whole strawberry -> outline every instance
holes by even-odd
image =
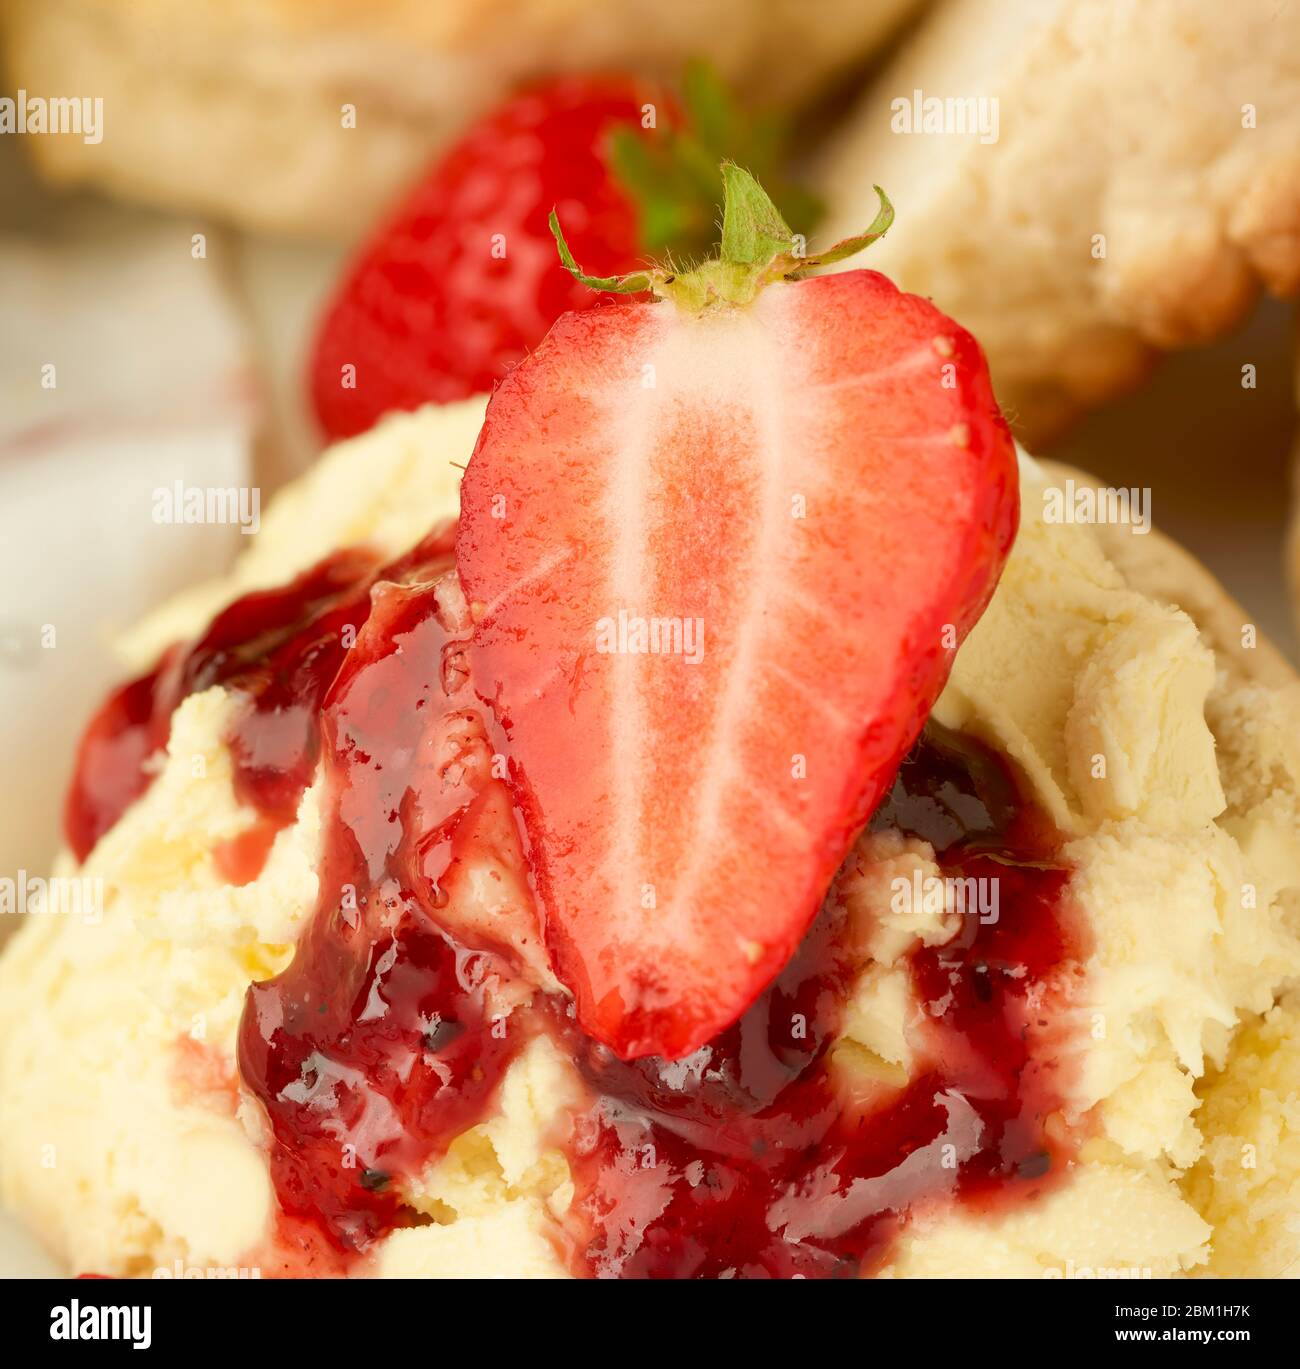
[[[553,208],[563,217],[573,248],[597,275],[634,271],[652,253],[694,254],[709,246],[721,194],[717,163],[726,155],[771,171],[778,144],[771,123],[739,118],[708,71],[695,67],[686,74],[681,107],[663,90],[629,75],[566,76],[527,88],[474,125],[436,164],[358,253],[321,320],[310,368],[311,395],[318,420],[331,440],[364,431],[386,412],[486,392],[541,339],[559,315],[597,302],[557,261],[547,219]],[[807,224],[809,202],[786,196],[781,206],[797,227]]]

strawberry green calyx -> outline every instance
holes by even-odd
[[[679,256],[706,255],[715,240],[717,217],[721,202],[720,162],[741,161],[769,186],[772,199],[795,228],[806,233],[821,215],[821,202],[783,174],[792,141],[786,120],[771,111],[742,109],[708,62],[688,62],[680,84],[680,117],[667,116],[658,124],[655,138],[644,137],[644,129],[627,124],[614,129],[608,144],[609,163],[615,180],[632,202],[637,215],[639,247],[656,259],[668,253]]]
[[[746,306],[772,281],[793,279],[814,268],[839,262],[861,251],[886,232],[894,220],[894,209],[881,187],[874,186],[881,206],[873,222],[863,233],[844,240],[819,253],[807,254],[802,236],[793,233],[769,196],[754,177],[732,162],[723,164],[724,214],[719,255],[689,270],[675,270],[668,266],[655,266],[622,276],[596,277],[585,274],[570,253],[554,210],[549,221],[563,265],[577,280],[597,291],[629,294],[650,292],[673,301],[686,312],[699,313],[710,307]]]

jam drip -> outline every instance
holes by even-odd
[[[1033,1199],[1064,1172],[1071,1152],[1060,1112],[1064,1067],[1056,1050],[1074,950],[1061,904],[1068,873],[1055,861],[1056,835],[1019,800],[1014,780],[991,751],[932,725],[908,757],[871,827],[931,841],[946,876],[998,880],[998,921],[967,916],[952,943],[912,954],[909,974],[928,1016],[914,1033],[923,1066],[909,1083],[863,1074],[852,1048],[833,1049],[854,964],[846,910],[831,897],[798,955],[741,1021],[686,1061],[621,1061],[593,1043],[571,1043],[597,1096],[591,1110],[576,1121],[571,1149],[577,1190],[568,1225],[574,1264],[601,1277],[851,1277],[880,1266],[907,1215],[942,1202],[988,1204]]]
[[[291,1218],[319,1223],[330,1242],[343,1250],[361,1250],[403,1218],[399,1187],[461,1132],[479,1121],[520,1039],[514,987],[519,969],[508,951],[462,921],[457,939],[443,925],[453,904],[462,914],[474,896],[460,883],[491,862],[499,881],[519,879],[523,863],[506,790],[493,776],[486,727],[460,663],[468,625],[454,569],[408,587],[383,583],[375,592],[371,615],[322,704],[326,808],[319,902],[289,968],[277,978],[251,986],[239,1035],[239,1063],[244,1082],[265,1105],[273,1130],[272,1173],[282,1210]]]
[[[1070,1081],[1066,1006],[1080,949],[1070,920],[1058,836],[1022,798],[1015,778],[991,750],[931,724],[903,765],[871,828],[929,841],[946,876],[997,881],[998,920],[967,916],[948,945],[912,952],[906,967],[923,1016],[909,1028],[919,1065],[905,1081],[840,1041],[842,1015],[863,957],[848,907],[833,893],[795,958],[741,1020],[687,1060],[623,1062],[575,1028],[565,1000],[529,989],[529,961],[539,955],[524,840],[510,797],[504,737],[475,691],[463,648],[471,631],[446,528],[386,568],[362,551],[333,556],[282,589],[249,595],[223,612],[191,648],[169,650],[154,673],[114,693],[86,731],[66,814],[70,841],[82,857],[150,781],[146,760],[165,743],[170,713],[188,693],[222,683],[238,701],[229,736],[238,794],[261,815],[254,837],[218,862],[240,881],[254,877],[269,831],[291,819],[319,765],[324,784],[319,899],[285,973],[250,988],[238,1038],[241,1079],[267,1112],[282,1239],[346,1259],[414,1216],[402,1200],[409,1184],[459,1134],[487,1116],[502,1075],[525,1041],[544,1031],[573,1058],[590,1088],[590,1105],[558,1124],[576,1190],[555,1238],[575,1273],[620,1277],[853,1275],[879,1267],[908,1217],[940,1203],[989,1206],[1034,1199],[1062,1176],[1072,1150],[1061,1107]]]
[[[235,719],[226,738],[234,763],[236,795],[277,828],[291,821],[318,762],[321,701],[370,612],[372,586],[381,580],[399,582],[454,564],[454,523],[437,529],[401,558],[385,566],[368,550],[353,547],[330,555],[282,587],[245,594],[216,616],[197,642],[168,650],[153,671],[115,690],[92,719],[81,739],[64,813],[65,836],[78,860],[83,862],[98,840],[148,788],[152,777],[146,762],[166,745],[172,713],[187,696],[223,684],[239,700]]]
[[[378,566],[376,558],[358,549],[332,555],[281,588],[247,594],[216,616],[202,637],[186,649],[170,648],[153,671],[121,687],[109,696],[83,734],[64,811],[65,836],[78,861],[84,861],[98,840],[148,788],[152,777],[146,762],[166,745],[172,714],[185,697],[219,684],[227,686],[241,701],[238,720],[229,737],[235,768],[236,793],[278,826],[292,820],[300,796],[309,783],[317,757],[319,704],[345,653],[352,633],[365,621],[369,608],[369,588]],[[425,557],[444,544],[446,533],[430,538],[418,551]]]

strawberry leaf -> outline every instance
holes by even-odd
[[[771,198],[783,217],[806,235],[820,215],[822,206],[811,193],[787,183],[780,169],[789,145],[786,122],[773,114],[742,112],[717,74],[706,63],[692,62],[684,70],[682,82],[682,121],[657,128],[652,138],[630,123],[617,128],[609,140],[608,159],[614,178],[631,199],[638,216],[638,242],[650,254],[671,252],[679,257],[701,256],[713,245],[716,220],[724,202],[724,186],[717,169],[726,161],[744,164],[771,189]]]
[[[794,235],[771,199],[751,174],[729,161],[722,166],[725,205],[721,243],[721,258],[725,262],[741,265],[765,265],[794,249]]]
[[[738,141],[736,110],[727,88],[708,63],[698,60],[687,63],[683,75],[683,99],[689,127],[714,164],[733,154]]]
[[[615,177],[632,198],[638,211],[638,239],[647,252],[655,253],[669,249],[702,251],[708,246],[713,226],[716,167],[706,162],[702,185],[700,171],[693,158],[683,158],[681,140],[671,133],[664,135],[674,145],[675,154],[664,155],[664,147],[655,147],[630,126],[618,126],[610,135],[608,157]]]
[[[892,225],[895,215],[893,205],[879,185],[872,185],[880,202],[880,208],[873,222],[863,233],[842,241],[809,259],[807,266],[825,266],[845,259],[864,249],[883,235]]]
[[[635,294],[651,288],[652,276],[647,271],[622,276],[598,277],[585,274],[574,258],[563,235],[556,212],[553,208],[547,220],[555,240],[562,265],[581,283],[594,290],[605,292]]]

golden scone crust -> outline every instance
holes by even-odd
[[[879,77],[823,162],[821,190],[832,206],[827,241],[860,228],[872,218],[872,182],[883,184],[898,208],[897,222],[869,263],[914,292],[932,296],[978,337],[989,355],[1001,399],[1031,448],[1085,408],[1140,382],[1158,351],[1203,343],[1228,330],[1250,307],[1261,287],[1285,296],[1300,286],[1300,4],[1223,5],[1214,0],[953,0],[926,20]],[[945,132],[903,132],[918,91],[922,99],[985,99],[985,133],[960,133],[955,110]]]
[[[28,137],[29,151],[50,180],[91,185],[171,209],[200,212],[263,231],[322,237],[352,236],[463,125],[522,80],[559,71],[623,69],[674,76],[688,57],[706,56],[729,78],[766,100],[796,100],[887,35],[921,0],[824,0],[815,24],[807,23],[798,0],[661,0],[650,8],[634,0],[375,0],[365,5],[326,0],[7,0],[3,13],[9,84],[35,95],[102,96],[106,134],[97,146],[74,136]],[[355,128],[342,127],[342,105],[356,106]]]

